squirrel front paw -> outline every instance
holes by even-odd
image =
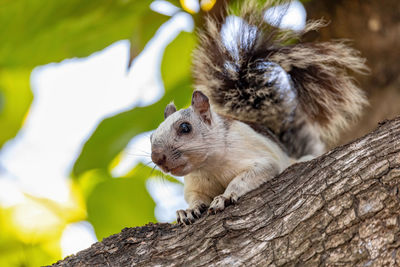
[[[228,206],[231,204],[235,204],[237,202],[238,198],[238,197],[235,193],[231,193],[229,197],[227,197],[223,195],[216,196],[211,203],[209,208],[208,210],[208,214],[215,214],[218,212],[222,211]]]
[[[188,225],[194,223],[196,219],[199,219],[204,211],[207,209],[207,205],[205,204],[200,204],[191,209],[181,210],[177,210],[176,213],[177,217],[177,221],[178,223]]]

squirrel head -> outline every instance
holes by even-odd
[[[183,176],[200,167],[206,160],[210,152],[209,148],[215,134],[213,130],[215,123],[213,119],[215,115],[211,110],[208,97],[200,91],[193,91],[191,107],[177,111],[175,105],[172,103],[166,106],[164,113],[164,120],[150,137],[152,153],[151,152],[152,161],[165,172],[169,172],[174,175]]]

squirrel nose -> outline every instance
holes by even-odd
[[[162,165],[165,164],[166,160],[166,155],[164,153],[160,152],[152,151],[151,156],[153,162],[158,165]]]

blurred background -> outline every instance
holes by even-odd
[[[119,231],[125,227],[141,226],[149,222],[174,222],[175,210],[186,207],[183,197],[182,179],[161,174],[151,163],[149,136],[162,120],[165,105],[173,100],[178,108],[189,106],[192,89],[191,71],[191,53],[197,42],[195,31],[202,27],[205,14],[221,15],[221,7],[226,0],[85,0],[0,0],[0,266],[36,266],[49,264],[89,246],[93,243]],[[306,41],[323,41],[333,39],[346,39],[363,54],[371,70],[371,75],[357,78],[371,102],[358,124],[344,134],[339,143],[346,143],[369,132],[376,127],[377,122],[400,114],[400,3],[396,0],[367,1],[363,0],[310,0],[292,3],[281,26],[301,31],[307,19],[325,18],[331,24],[317,32],[306,36]]]

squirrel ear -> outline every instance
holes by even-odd
[[[198,90],[197,90],[193,92],[191,105],[192,105],[194,111],[200,115],[203,120],[209,124],[211,124],[211,117],[210,106],[208,97]]]
[[[175,112],[176,112],[176,108],[174,104],[175,103],[171,103],[167,105],[164,111],[164,119],[165,119],[169,116]]]

